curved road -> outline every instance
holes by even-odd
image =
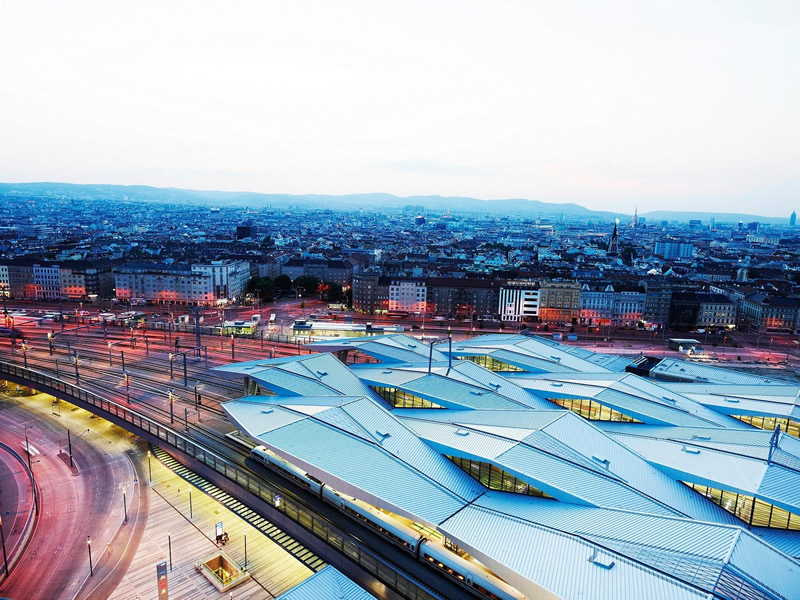
[[[32,464],[39,496],[39,518],[33,535],[20,561],[0,590],[0,595],[14,599],[85,598],[97,584],[103,581],[117,583],[124,575],[124,568],[118,569],[108,578],[109,573],[130,546],[129,539],[134,530],[144,527],[146,511],[138,511],[140,496],[131,458],[130,436],[118,428],[81,410],[62,403],[62,417],[51,415],[49,396],[33,396],[0,397],[0,439],[14,448],[22,446],[26,427],[30,443],[40,452]],[[70,469],[66,450],[67,426],[73,431],[73,455],[76,468]],[[90,579],[87,536],[92,538],[94,575]],[[124,524],[122,485],[126,485],[129,521]],[[77,439],[88,428],[89,432]]]

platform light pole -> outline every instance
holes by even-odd
[[[27,355],[28,347],[27,345],[24,341],[21,345],[21,350],[23,354],[24,368],[27,369],[28,367]]]
[[[5,544],[4,533],[2,527],[2,516],[0,516],[0,541],[2,541],[2,546],[4,562],[4,568],[7,579],[9,575],[8,561]]]
[[[172,563],[171,542],[171,533],[172,532],[168,531],[168,547],[169,563],[169,567],[170,571],[171,571],[173,567]]]
[[[89,561],[90,571],[90,576],[93,576],[93,566],[91,548],[91,541],[90,536],[87,536],[87,544]]]
[[[151,452],[152,451],[148,450],[148,465],[149,479],[149,483],[152,483],[152,477],[151,456]]]
[[[174,425],[174,404],[175,396],[171,389],[170,391],[169,389],[168,396],[168,397],[170,405],[170,423]]]
[[[124,522],[127,523],[128,521],[127,509],[126,494],[126,485],[123,485],[123,498],[124,518]]]
[[[243,528],[244,550],[244,568],[246,571],[247,567],[247,528]]]
[[[53,340],[54,334],[52,331],[47,333],[48,342],[49,348],[49,353],[52,357],[54,348],[53,347]]]
[[[174,358],[174,354],[170,352],[169,357],[170,375],[170,379],[174,378],[173,364]]]

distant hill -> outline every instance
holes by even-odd
[[[335,209],[358,209],[400,208],[406,205],[420,205],[427,210],[492,214],[500,215],[504,214],[534,217],[558,218],[562,214],[567,217],[609,221],[619,217],[622,223],[629,222],[631,215],[606,211],[595,211],[573,203],[551,203],[521,198],[486,200],[467,197],[423,196],[399,197],[391,194],[377,193],[338,195],[300,195],[198,190],[105,184],[75,184],[55,182],[0,183],[0,196],[21,198],[49,196],[95,200],[138,201],[211,205],[250,206],[280,205]],[[706,224],[713,216],[717,222],[759,221],[766,223],[783,223],[788,219],[731,213],[721,214],[698,212],[654,211],[640,215],[652,223],[664,220],[681,221],[700,218]]]

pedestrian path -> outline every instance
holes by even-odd
[[[229,592],[220,593],[195,568],[196,562],[219,547],[235,560],[244,566],[246,542],[247,566],[251,579],[232,590],[232,597],[240,600],[273,598],[287,591],[313,574],[315,570],[305,563],[315,564],[310,552],[303,548],[297,557],[282,547],[281,541],[289,548],[291,544],[287,536],[240,503],[187,469],[204,491],[194,486],[153,457],[144,456],[144,472],[152,475],[152,485],[141,489],[150,493],[150,508],[144,536],[125,576],[109,599],[114,600],[155,600],[157,596],[156,564],[162,561],[172,562],[172,568],[168,572],[169,600],[229,600]],[[221,548],[215,542],[215,525],[222,521],[224,530],[229,534],[229,542]]]

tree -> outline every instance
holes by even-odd
[[[270,236],[266,236],[262,239],[261,243],[261,247],[266,249],[267,248],[271,247],[273,244],[272,238]]]
[[[282,292],[288,292],[291,288],[292,284],[292,280],[287,274],[282,274],[274,279],[274,283],[277,289]]]
[[[301,275],[296,278],[293,283],[296,290],[305,295],[310,295],[316,292],[321,281],[317,277],[313,276]]]
[[[328,301],[334,303],[339,303],[345,300],[345,295],[343,289],[341,285],[335,282],[327,282],[326,285],[328,286],[327,295]]]
[[[274,299],[276,292],[276,287],[272,279],[268,277],[252,277],[248,283],[247,290],[249,293],[257,295],[262,301],[270,301]]]

